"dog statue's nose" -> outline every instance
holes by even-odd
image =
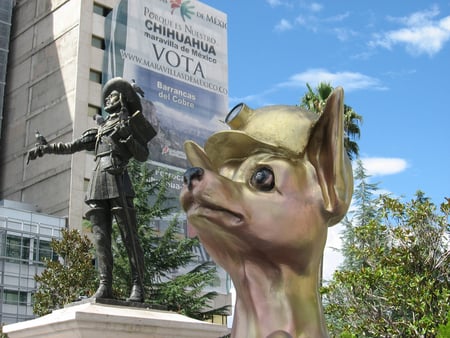
[[[185,185],[187,185],[188,189],[191,190],[192,188],[192,180],[196,179],[200,181],[204,173],[204,171],[202,168],[198,167],[191,167],[186,170],[183,176],[183,180]]]

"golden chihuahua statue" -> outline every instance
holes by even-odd
[[[338,223],[347,212],[353,192],[353,181],[351,165],[344,148],[343,105],[343,90],[339,87],[330,96],[323,114],[319,116],[295,106],[271,106],[253,110],[241,103],[228,114],[226,121],[231,130],[217,132],[207,140],[204,149],[190,141],[185,143],[186,154],[193,167],[187,170],[184,178],[185,184],[181,194],[181,204],[187,215],[189,224],[193,226],[204,246],[214,260],[229,273],[236,289],[236,299],[232,338],[261,338],[328,337],[321,302],[318,291],[321,261],[327,236],[327,227]]]

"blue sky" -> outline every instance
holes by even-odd
[[[269,0],[261,1],[205,0],[201,2],[228,14],[229,89],[230,106],[242,101],[254,108],[271,104],[298,104],[306,89],[306,82],[315,87],[322,81],[345,88],[345,102],[364,118],[359,143],[360,155],[373,182],[378,182],[381,190],[409,200],[419,188],[437,204],[450,196],[450,26],[450,1],[335,1]],[[338,228],[331,232],[329,242],[338,246]]]
[[[306,82],[315,87],[321,81],[330,82],[334,87],[341,86],[345,89],[345,102],[364,118],[361,128],[360,157],[366,162],[366,168],[383,190],[410,199],[419,188],[437,203],[442,202],[445,196],[450,196],[450,138],[448,133],[450,125],[450,65],[450,1],[429,2],[425,1],[390,2],[338,1],[309,2],[298,0],[237,1],[206,0],[202,2],[228,14],[229,92],[231,106],[242,101],[254,108],[270,104],[298,104],[306,89]]]

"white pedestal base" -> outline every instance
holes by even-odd
[[[229,333],[229,329],[225,326],[203,322],[171,312],[122,306],[110,305],[88,302],[79,305],[75,305],[54,311],[50,314],[33,320],[3,326],[3,332],[8,334],[8,338],[23,338],[27,337],[38,338],[123,338],[182,338],[186,337],[199,338],[216,338],[221,337]]]

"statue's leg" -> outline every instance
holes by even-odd
[[[86,216],[90,221],[92,225],[93,238],[97,256],[97,262],[100,282],[97,290],[91,298],[113,298],[112,289],[112,277],[113,261],[111,245],[112,218],[107,201],[101,201],[92,205],[93,208],[86,213]]]
[[[112,210],[118,224],[123,242],[126,248],[129,260],[132,280],[132,287],[130,297],[126,301],[140,302],[144,302],[143,275],[144,268],[143,251],[138,237],[136,213],[131,199],[127,199],[127,206],[117,205]]]

